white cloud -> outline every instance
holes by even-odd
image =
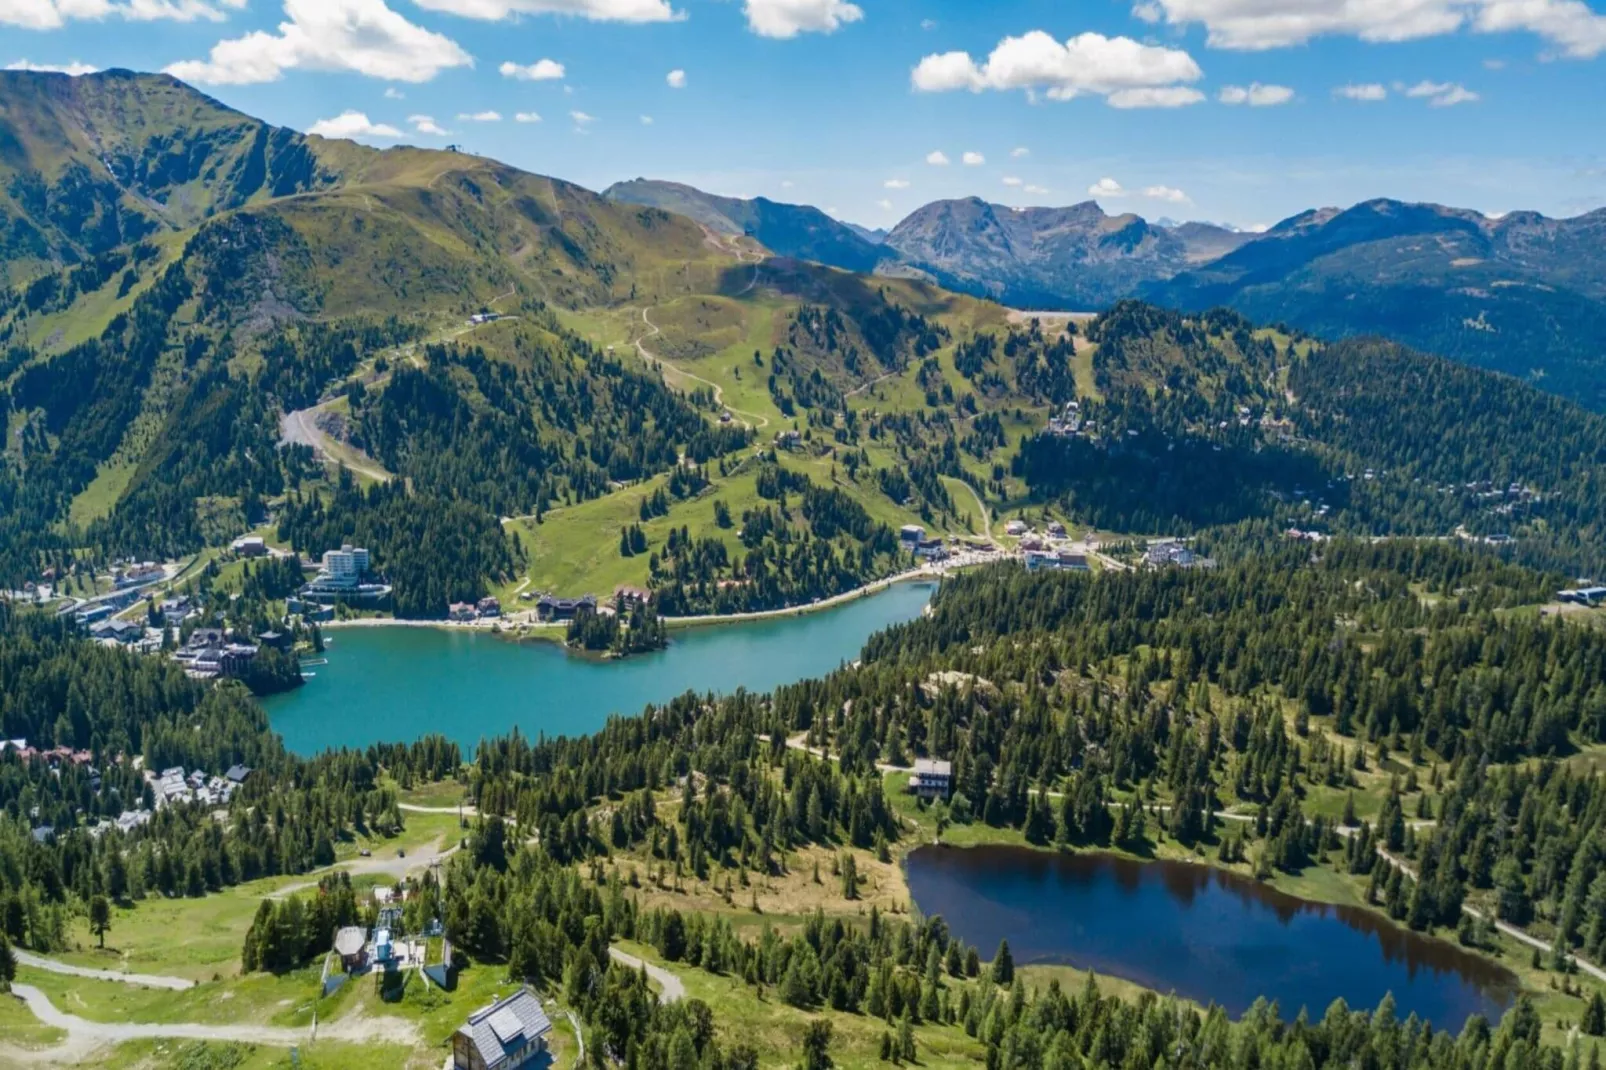
[[[1188,204],[1192,201],[1182,190],[1164,185],[1155,185],[1144,188],[1143,197],[1175,204]]]
[[[687,82],[686,72],[682,69],[674,69],[669,72],[666,77],[666,83],[670,88],[677,89],[681,89],[685,87]]]
[[[862,8],[846,0],[745,0],[744,11],[751,31],[765,37],[789,39],[803,32],[831,33],[846,24],[859,21],[863,16]]]
[[[980,166],[985,164],[985,157],[980,152],[968,151],[962,154],[962,162],[967,166]]]
[[[405,99],[405,93],[394,86],[386,87],[383,95],[385,99],[394,100],[400,100]]]
[[[1030,155],[1030,149],[1024,146],[1020,146],[1013,149],[1010,154],[1012,158],[1023,158]]]
[[[448,136],[450,132],[439,125],[434,118],[428,115],[417,114],[408,117],[407,122],[413,126],[415,132],[422,135],[441,137]]]
[[[36,30],[59,29],[72,19],[97,21],[115,17],[131,21],[149,21],[166,20],[182,22],[206,21],[221,22],[227,16],[220,7],[202,0],[0,0],[0,23]],[[237,9],[244,6],[243,0],[222,0],[222,7]]]
[[[1095,197],[1117,198],[1126,196],[1127,192],[1121,184],[1112,178],[1106,177],[1100,179],[1088,188],[1089,195]]]
[[[280,22],[275,33],[258,31],[214,44],[207,59],[177,62],[164,70],[180,80],[210,84],[251,84],[276,81],[289,69],[358,73],[377,78],[412,83],[428,81],[445,69],[473,65],[472,57],[450,38],[411,23],[380,0],[284,0],[285,21]]]
[[[1606,14],[1597,13],[1585,0],[1141,0],[1132,13],[1150,23],[1166,22],[1176,26],[1205,25],[1210,46],[1241,50],[1259,50],[1302,44],[1322,35],[1344,35],[1375,42],[1396,42],[1449,34],[1468,27],[1479,33],[1529,32],[1546,40],[1564,55],[1574,58],[1592,58],[1606,51]]]
[[[644,114],[640,116],[640,123],[643,125],[653,125],[654,121],[652,116]]]
[[[1024,192],[1028,194],[1039,195],[1046,195],[1050,193],[1050,189],[1037,185],[1029,184],[1024,187]]]
[[[1424,80],[1408,87],[1395,86],[1408,97],[1428,100],[1432,107],[1447,107],[1465,103],[1473,103],[1481,99],[1480,95],[1457,83],[1439,82]]]
[[[1505,60],[1497,58],[1490,58],[1482,61],[1482,66],[1486,69],[1492,71],[1499,71],[1505,69],[1508,63]]]
[[[1252,107],[1260,107],[1280,105],[1291,101],[1295,95],[1294,90],[1286,86],[1252,83],[1248,86],[1226,86],[1218,93],[1218,99],[1221,103],[1231,105],[1241,105],[1246,104]]]
[[[1012,176],[1006,176],[1002,178],[1002,182],[1005,186],[1012,187],[1020,187],[1024,185],[1023,180],[1018,177]]]
[[[910,188],[911,184],[909,180],[900,178],[888,179],[883,183],[884,188],[892,190],[902,190]]]
[[[520,65],[511,61],[503,62],[498,69],[502,77],[525,81],[540,81],[561,80],[566,74],[564,65],[548,58],[543,58],[529,65]]]
[[[1167,87],[1142,88],[1119,90],[1109,95],[1107,101],[1110,106],[1120,109],[1155,108],[1172,108],[1188,106],[1202,102],[1205,98],[1203,93],[1190,87],[1175,86]]]
[[[1344,85],[1334,89],[1334,96],[1354,101],[1365,102],[1377,102],[1385,100],[1388,95],[1387,87],[1379,83],[1361,83]]]
[[[495,110],[484,110],[473,113],[459,113],[456,118],[460,121],[486,123],[501,122],[502,116]]]
[[[532,112],[517,112],[514,116],[514,122],[528,124],[541,122],[542,118],[538,113]]]
[[[887,199],[882,199],[877,202],[878,206],[885,211],[890,211],[893,209],[893,205],[891,201]]]
[[[1203,95],[1180,86],[1203,77],[1199,66],[1185,51],[1140,43],[1128,37],[1111,37],[1085,32],[1062,43],[1044,31],[1035,30],[1018,37],[1005,37],[980,65],[966,52],[958,51],[925,56],[910,74],[913,87],[923,92],[1005,90],[1044,91],[1051,100],[1067,100],[1085,93],[1104,96],[1116,107],[1173,106],[1201,99]]]
[[[789,189],[793,188],[794,184],[792,180],[782,180],[779,186],[783,189]]]
[[[587,126],[595,121],[595,117],[583,111],[578,110],[574,110],[569,113],[572,120],[579,126]]]
[[[361,137],[390,139],[400,137],[401,131],[387,124],[371,122],[366,114],[353,110],[346,110],[337,117],[317,120],[309,129],[307,133],[328,138],[352,139]]]
[[[499,20],[521,14],[549,14],[577,17],[592,21],[608,21],[643,23],[674,21],[684,16],[671,7],[669,0],[415,0],[420,7],[474,19]]]
[[[938,24],[936,20],[929,18],[921,19],[920,28],[923,30],[929,31],[936,28]]]
[[[102,68],[76,60],[64,64],[34,63],[24,59],[19,59],[6,65],[4,69],[15,71],[25,71],[47,73],[60,73],[75,77],[96,72]]]
[[[946,166],[950,164],[950,159],[945,153],[940,150],[934,150],[925,157],[926,164],[934,166]]]

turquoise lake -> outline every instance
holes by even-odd
[[[404,627],[329,629],[326,664],[310,666],[304,687],[264,700],[272,725],[292,751],[306,755],[331,747],[360,747],[376,742],[409,742],[432,732],[449,736],[470,752],[480,740],[501,735],[516,727],[528,737],[588,734],[600,728],[611,714],[630,715],[687,691],[729,693],[741,688],[760,691],[827,673],[856,658],[868,637],[885,627],[916,618],[934,593],[936,584],[912,581],[828,610],[791,617],[673,631],[667,650],[611,662],[574,657],[552,642],[514,642],[462,630]]]

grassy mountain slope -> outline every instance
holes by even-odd
[[[1327,337],[1377,333],[1472,364],[1517,375],[1598,410],[1606,406],[1606,390],[1599,373],[1606,328],[1606,209],[1565,221],[1517,212],[1497,219],[1455,209],[1378,200],[1349,209],[1308,212],[1280,224],[1263,237],[1210,264],[1144,290],[1150,299],[1193,310],[1226,304],[1262,321],[1283,321]]]
[[[743,199],[713,195],[683,184],[643,179],[614,183],[602,195],[611,201],[655,207],[685,216],[723,235],[750,236],[778,255],[806,259],[852,271],[871,272],[888,252],[853,228],[811,206],[783,204],[763,198]]]

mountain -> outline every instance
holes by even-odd
[[[1191,310],[1225,304],[1261,321],[1283,321],[1327,338],[1376,333],[1477,366],[1516,375],[1598,410],[1606,408],[1606,381],[1601,362],[1606,343],[1606,209],[1565,220],[1522,211],[1497,218],[1437,205],[1374,199],[1345,210],[1329,208],[1300,213],[1215,261],[1139,289],[1147,299]]]
[[[783,204],[763,198],[745,199],[713,195],[683,184],[639,178],[614,184],[602,193],[604,198],[617,203],[646,205],[683,215],[724,236],[750,236],[778,255],[799,258],[857,272],[871,272],[887,254],[873,238],[811,206]]]
[[[889,232],[885,243],[907,263],[928,272],[945,286],[983,295],[1015,307],[1092,309],[1102,307],[1133,292],[1143,283],[1173,275],[1252,238],[1204,223],[1171,228],[1154,225],[1133,214],[1109,216],[1092,200],[1067,207],[1012,208],[973,198],[932,202],[908,216]]]

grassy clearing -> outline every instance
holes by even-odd
[[[744,1043],[757,1047],[762,1068],[794,1067],[806,1024],[819,1018],[830,1022],[833,1032],[831,1054],[836,1065],[846,1070],[864,1070],[887,1065],[879,1061],[879,1044],[883,1033],[897,1031],[879,1018],[827,1010],[805,1011],[783,1003],[769,993],[762,995],[738,979],[712,975],[696,968],[672,967],[685,984],[688,997],[703,1000],[713,1008],[718,1035],[723,1044]],[[984,1047],[957,1027],[926,1024],[915,1029],[919,1066],[933,1070],[972,1068],[984,1062]],[[651,948],[625,943],[618,945],[649,962],[660,962]]]
[[[422,1058],[405,1046],[380,1043],[355,1043],[321,1040],[298,1047],[293,1057],[288,1049],[243,1044],[174,1040],[143,1040],[124,1043],[95,1055],[96,1065],[112,1070],[329,1070],[392,1070],[399,1067],[414,1068],[439,1067],[439,1058]]]
[[[37,1020],[20,999],[7,994],[0,994],[0,1037],[5,1045],[25,1050],[37,1050],[55,1046],[65,1040],[65,1032],[57,1028],[46,1026]]]
[[[20,966],[17,980],[40,988],[60,1011],[93,1021],[140,1023],[198,1023],[221,1024],[244,1022],[293,1027],[310,1026],[315,1005],[322,1018],[330,1017],[330,1007],[339,1006],[344,989],[328,1001],[317,1001],[319,969],[316,965],[283,975],[253,974],[224,982],[200,984],[184,992],[69,976]]]

